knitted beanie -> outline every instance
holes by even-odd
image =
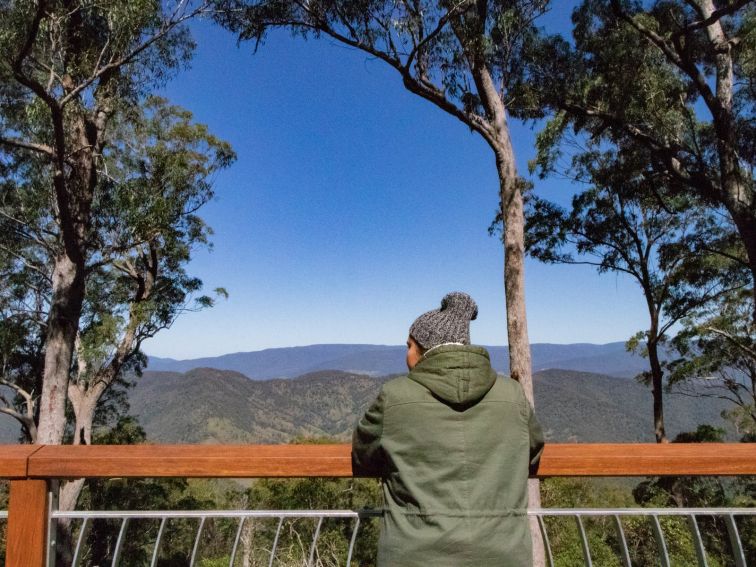
[[[470,321],[476,319],[478,310],[476,303],[468,294],[461,292],[450,292],[442,300],[440,309],[429,311],[419,316],[411,325],[409,333],[420,346],[426,350],[445,343],[453,343],[470,344],[470,336],[469,331]]]

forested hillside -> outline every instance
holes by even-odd
[[[187,443],[209,442],[224,443],[285,443],[298,436],[347,435],[354,423],[354,417],[374,396],[382,380],[339,372],[326,372],[307,375],[294,380],[252,381],[237,372],[209,369],[196,369],[184,374],[161,372],[146,372],[130,393],[131,410],[146,429],[149,441]]]
[[[138,416],[151,442],[273,443],[286,442],[297,436],[335,436],[347,440],[356,420],[373,398],[386,377],[377,378],[335,371],[322,371],[287,380],[253,381],[238,373],[211,369],[196,369],[184,374],[165,372],[148,372],[137,382],[130,395],[132,413]],[[559,370],[552,370],[535,374],[535,388],[538,414],[549,440],[554,442],[653,441],[650,413],[651,395],[647,388],[633,381],[594,374]],[[719,414],[725,404],[716,400],[670,395],[668,399],[670,432],[692,431],[701,423],[726,426]]]
[[[172,443],[284,443],[301,436],[334,436],[347,440],[356,421],[388,377],[376,377],[331,370],[310,373],[293,379],[251,380],[237,372],[199,367],[186,373],[166,372],[146,372],[129,391],[131,411],[145,428],[149,442]],[[562,370],[546,370],[536,374],[534,380],[537,410],[548,440],[555,442],[611,442],[654,441],[650,421],[651,394],[648,389],[632,380],[591,373]],[[731,426],[719,416],[726,404],[720,400],[671,394],[666,397],[670,432],[694,431],[699,423],[708,423],[731,430]],[[0,419],[0,441],[10,443],[18,442],[18,427],[13,419]]]

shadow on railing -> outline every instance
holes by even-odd
[[[222,560],[228,565],[239,564],[239,545],[248,530],[256,530],[258,555],[254,564],[281,565],[350,565],[361,526],[377,513],[369,511],[335,510],[114,511],[70,512],[53,510],[51,489],[58,480],[76,478],[139,478],[156,477],[223,478],[352,477],[350,447],[345,445],[195,446],[136,445],[132,446],[0,446],[0,478],[11,478],[10,502],[7,521],[6,567],[42,567],[49,564],[47,556],[59,522],[69,525],[74,565],[82,564],[87,552],[88,532],[98,523],[109,523],[113,546],[106,551],[110,565],[123,564],[123,550],[138,528],[150,534],[150,545],[141,564],[160,565],[161,546],[179,521],[191,550],[188,565],[219,565],[200,561],[203,534],[215,524],[225,522],[230,553]],[[685,533],[695,551],[695,562],[701,567],[710,567],[699,524],[722,526],[729,539],[727,566],[746,567],[748,554],[741,537],[744,522],[752,534],[756,509],[640,509],[614,510],[558,509],[529,510],[529,514],[538,517],[550,565],[554,565],[552,532],[562,522],[571,522],[582,558],[573,563],[592,567],[596,557],[591,541],[595,530],[611,531],[612,551],[617,566],[633,567],[633,549],[639,542],[628,541],[622,524],[644,521],[661,567],[671,567],[667,543]],[[536,477],[677,476],[756,476],[756,444],[555,444],[546,446]],[[324,534],[329,523],[335,523],[347,544],[338,548]]]

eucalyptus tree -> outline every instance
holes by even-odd
[[[756,435],[756,329],[750,316],[752,297],[742,289],[733,293],[725,295],[712,304],[707,306],[685,321],[684,328],[673,338],[673,344],[680,357],[671,362],[670,383],[678,392],[695,396],[715,397],[728,401],[733,405],[724,413],[734,424],[737,432],[745,439],[754,439]]]
[[[529,401],[533,403],[530,348],[528,336],[525,299],[523,183],[517,173],[507,114],[523,117],[540,114],[534,107],[528,86],[530,51],[538,34],[534,21],[547,9],[548,0],[444,0],[440,1],[416,0],[214,0],[220,10],[215,17],[221,24],[239,35],[240,40],[254,40],[258,46],[269,30],[282,27],[305,37],[328,37],[384,62],[397,72],[405,88],[460,121],[483,139],[492,151],[499,184],[500,209],[504,224],[504,281],[511,377],[522,383]],[[540,502],[537,481],[530,481],[530,503],[536,507]],[[541,538],[534,536],[537,565],[544,564]],[[533,534],[538,533],[537,524],[533,523]]]
[[[142,342],[168,326],[185,310],[211,305],[211,296],[197,296],[202,283],[185,271],[193,250],[208,243],[210,230],[196,213],[213,195],[213,175],[233,161],[231,146],[210,134],[205,126],[193,123],[190,114],[149,93],[189,59],[194,45],[183,22],[207,10],[207,4],[192,6],[182,0],[172,8],[161,2],[15,1],[0,8],[0,259],[0,344],[3,367],[2,383],[16,392],[0,399],[0,412],[19,419],[28,441],[42,444],[91,443],[93,423],[99,403],[126,370],[140,371],[145,361],[140,349]],[[60,508],[72,509],[81,489],[81,481],[72,481],[61,487]],[[69,399],[75,422],[72,427],[65,412]]]
[[[83,277],[85,289],[73,347],[73,359],[64,382],[75,420],[70,442],[91,444],[94,416],[105,393],[127,370],[140,371],[146,361],[140,350],[143,341],[170,326],[183,311],[213,304],[210,296],[193,297],[201,289],[201,281],[188,275],[185,268],[194,248],[208,244],[210,230],[195,212],[214,195],[210,181],[214,172],[230,163],[234,156],[229,146],[209,134],[204,126],[191,123],[191,114],[152,97],[141,107],[111,117],[107,148],[103,148],[102,174],[92,206],[97,210],[88,229],[89,253]],[[24,176],[3,198],[0,243],[14,253],[8,271],[1,275],[4,285],[0,299],[5,305],[0,330],[4,342],[2,354],[8,362],[3,380],[16,390],[24,407],[3,409],[21,421],[31,442],[41,442],[36,431],[44,417],[45,407],[34,407],[35,393],[45,378],[39,372],[45,362],[42,356],[53,298],[52,283],[56,260],[53,244],[58,228],[49,211],[29,205],[36,200],[41,204],[49,199],[47,179]],[[25,231],[45,236],[45,241],[13,250],[6,246],[6,238],[14,238],[21,223]],[[60,507],[73,506],[82,484],[78,480],[62,487]],[[37,275],[48,287],[34,287],[29,275]],[[67,421],[55,425],[65,434]]]
[[[183,22],[207,10],[207,4],[192,5],[182,0],[173,6],[152,0],[135,2],[67,0],[17,0],[0,5],[0,155],[4,174],[2,216],[5,229],[24,241],[27,250],[16,259],[28,269],[43,273],[50,291],[43,321],[44,349],[36,436],[39,443],[60,444],[64,434],[66,394],[89,279],[97,262],[110,260],[110,256],[97,251],[108,244],[107,213],[101,208],[109,197],[108,157],[114,116],[138,105],[150,89],[189,59],[194,45]],[[40,255],[51,261],[43,268]],[[114,243],[113,248],[123,250],[123,244]]]
[[[640,380],[652,386],[654,430],[657,442],[667,442],[663,406],[665,367],[663,348],[678,323],[698,310],[711,307],[712,302],[747,287],[749,282],[747,270],[739,260],[742,250],[737,239],[733,247],[731,235],[732,227],[721,212],[714,211],[684,194],[677,194],[664,184],[664,179],[648,169],[647,152],[608,152],[582,154],[575,158],[573,171],[589,188],[575,195],[569,210],[534,196],[529,196],[526,241],[529,254],[545,263],[582,264],[594,266],[600,273],[610,272],[630,276],[641,288],[648,315],[648,327],[629,339],[627,346],[649,358],[649,370],[638,376]],[[720,251],[728,245],[732,254],[725,256]]]
[[[586,0],[574,11],[573,43],[556,36],[542,43],[538,80],[543,104],[556,113],[541,137],[540,164],[547,172],[559,155],[563,138],[576,131],[581,142],[592,148],[637,146],[646,150],[651,168],[679,194],[689,193],[712,208],[723,208],[731,219],[742,242],[752,282],[756,279],[756,190],[752,171],[756,162],[756,125],[753,115],[756,102],[756,5],[750,0],[655,0],[647,3],[634,0]],[[751,316],[756,322],[756,301]]]
[[[485,1],[459,0],[437,2],[418,0],[216,0],[220,12],[215,16],[221,24],[239,35],[240,40],[254,40],[258,46],[270,29],[285,28],[306,37],[325,36],[362,51],[395,69],[405,88],[457,119],[483,138],[493,153],[498,178],[501,207],[506,226],[504,234],[505,254],[504,278],[507,307],[507,325],[511,376],[522,382],[532,403],[531,364],[525,311],[522,183],[517,174],[507,114],[519,115],[528,105],[524,99],[528,74],[528,52],[538,34],[533,21],[547,9],[548,0]]]

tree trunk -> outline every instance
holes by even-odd
[[[74,510],[85,481],[85,479],[74,479],[76,480],[66,481],[61,487],[59,493],[58,510],[63,511],[72,511]],[[57,522],[59,527],[64,523],[64,519]]]
[[[84,385],[73,383],[68,386],[68,398],[71,403],[74,412],[75,420],[75,428],[72,444],[77,445],[81,444],[92,445],[92,426],[98,401],[102,395],[104,388],[99,388],[99,384],[93,387],[89,388]]]
[[[523,200],[516,177],[501,177],[501,200],[504,222],[504,281],[506,304],[507,328],[511,377],[521,383],[530,403],[534,404],[531,357],[526,314],[524,266],[525,257],[524,246],[524,219]]]
[[[73,536],[73,520],[64,518],[56,520],[55,545],[56,564],[61,565],[71,565],[74,553],[75,539]],[[65,511],[73,511],[86,479],[76,479],[71,481],[66,481],[61,484],[58,493],[58,510]]]
[[[720,199],[730,213],[745,248],[752,279],[752,293],[754,300],[752,315],[752,322],[756,324],[756,196],[754,192],[752,176],[743,167],[738,151],[738,130],[736,118],[734,61],[732,55],[733,46],[721,19],[705,27],[716,69],[715,99],[709,105],[717,138],[717,149],[721,182]],[[694,5],[702,17],[709,18],[716,12],[715,0],[701,0]]]
[[[526,316],[524,268],[525,251],[524,242],[525,223],[522,193],[517,172],[505,106],[499,93],[480,47],[485,44],[482,34],[480,42],[466,48],[466,53],[474,81],[487,115],[490,128],[485,138],[494,153],[499,181],[500,204],[504,226],[504,280],[510,365],[510,376],[521,383],[529,401],[533,404],[531,357]],[[460,35],[460,44],[465,46],[464,38]],[[481,34],[485,31],[481,20]]]
[[[84,268],[81,262],[73,262],[66,252],[61,252],[55,262],[52,285],[52,303],[48,317],[43,375],[43,385],[39,411],[39,422],[36,441],[40,444],[62,444],[65,427],[65,407],[69,377],[72,361],[76,334],[78,329],[84,296]]]
[[[655,339],[650,339],[647,345],[651,369],[652,379],[653,410],[654,420],[655,435],[657,443],[668,443],[664,424],[663,401],[663,371],[659,360],[658,349],[658,344]]]
[[[504,283],[505,291],[510,370],[511,377],[520,382],[530,404],[534,406],[534,399],[531,356],[526,315],[524,267],[525,256],[524,245],[524,232],[525,226],[523,200],[514,162],[514,154],[507,130],[500,150],[496,151],[496,161],[500,184],[500,196],[504,227]],[[530,527],[534,567],[542,567],[546,565],[546,557],[539,524],[536,517],[530,517]],[[539,479],[529,479],[528,484],[528,499],[530,508],[541,509],[540,484]]]
[[[77,445],[83,444],[90,445],[92,440],[92,425],[95,411],[100,395],[90,390],[81,389],[75,384],[70,384],[68,388],[68,397],[74,410],[75,418],[75,426],[72,444]],[[75,546],[72,530],[72,522],[66,519],[62,519],[57,522],[57,533],[56,556],[61,565],[68,565],[72,560]],[[85,478],[68,481],[62,484],[59,490],[58,505],[58,511],[74,511],[85,482]]]
[[[253,521],[250,517],[244,525],[240,539],[241,547],[242,551],[241,556],[241,567],[254,567],[253,547],[254,533],[255,526]]]
[[[756,325],[756,205],[752,191],[745,183],[736,183],[736,187],[727,192],[735,197],[724,203],[734,222],[739,235],[744,245],[751,274],[752,296],[752,323]]]
[[[65,406],[69,377],[85,292],[85,273],[87,257],[85,245],[88,227],[91,223],[91,210],[97,178],[92,149],[96,143],[96,130],[90,127],[85,116],[79,115],[73,121],[73,134],[70,146],[65,145],[58,151],[76,149],[70,158],[73,162],[69,179],[64,179],[63,156],[59,155],[59,171],[55,171],[53,184],[58,218],[61,250],[55,260],[52,282],[52,301],[49,314],[45,346],[45,364],[43,372],[43,391],[39,409],[38,444],[62,444],[65,427]]]

